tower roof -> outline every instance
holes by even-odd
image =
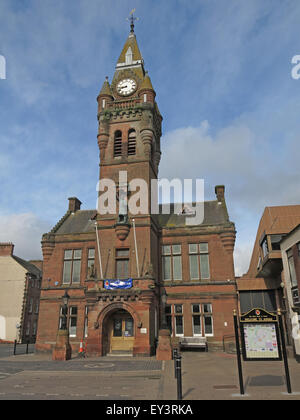
[[[140,87],[140,91],[141,90],[145,89],[154,91],[151,80],[149,76],[147,70],[146,73],[142,83]]]
[[[138,45],[134,32],[130,32],[130,33],[125,43],[117,63],[117,67],[121,65],[126,65],[126,55],[130,56],[130,51],[132,55],[132,63],[138,64],[135,62],[142,63],[143,59],[140,51]],[[129,61],[127,58],[127,62]]]
[[[109,82],[108,83],[108,78],[107,76],[104,82],[100,92],[99,95],[105,95],[112,96],[112,94]]]

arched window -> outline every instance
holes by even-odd
[[[135,155],[136,153],[136,133],[134,129],[130,129],[128,133],[128,155]]]
[[[114,141],[114,157],[121,156],[122,154],[122,132],[119,130],[115,132]]]

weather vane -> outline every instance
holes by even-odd
[[[139,19],[138,17],[134,17],[134,12],[136,11],[135,7],[130,13],[130,17],[125,20],[132,22],[131,23],[130,25],[131,29],[131,33],[135,32],[134,31],[134,21],[138,21]]]

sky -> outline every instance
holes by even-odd
[[[42,258],[40,242],[42,234],[49,231],[67,211],[68,197],[77,196],[82,202],[82,209],[96,209],[96,186],[99,174],[99,152],[97,142],[97,96],[107,75],[112,80],[116,63],[129,33],[129,23],[125,20],[134,7],[139,18],[135,26],[137,40],[157,96],[156,100],[163,118],[162,155],[159,178],[205,179],[205,199],[214,200],[214,185],[223,184],[230,218],[236,224],[237,236],[235,250],[236,276],[247,272],[259,221],[266,206],[300,204],[300,108],[300,80],[292,77],[293,57],[300,54],[300,1],[294,0],[130,0],[0,0],[0,64],[5,60],[6,79],[0,77],[0,242],[12,241],[15,245],[15,254],[26,259]]]

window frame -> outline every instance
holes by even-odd
[[[201,242],[197,243],[193,242],[188,244],[189,258],[189,272],[190,280],[206,281],[211,279],[210,260],[209,253],[209,249],[208,242]],[[204,256],[206,257],[207,265],[207,271],[208,275],[207,277],[203,275],[204,273],[204,268],[203,270],[204,265],[201,261],[201,257],[202,257]],[[192,274],[192,258],[197,261],[196,272],[197,270],[197,277],[194,277],[194,274]],[[205,250],[201,249],[201,245],[206,245],[206,246]],[[196,247],[194,251],[192,250],[191,249],[192,245]],[[196,267],[193,267],[193,272],[195,268]]]
[[[116,130],[114,133],[113,153],[113,155],[114,158],[121,157],[122,155],[122,150],[123,138],[123,134],[121,130]]]
[[[180,244],[163,244],[161,249],[162,255],[162,277],[163,281],[173,281],[178,282],[183,280],[182,265],[182,245]],[[168,259],[169,263],[168,263],[170,275],[170,278],[165,278],[165,269],[166,259]],[[176,261],[179,261],[180,267],[179,272],[180,270],[180,278],[175,278],[175,273],[179,267],[175,267]],[[176,246],[180,247],[180,250],[176,251],[176,249],[174,252],[174,247],[178,247]],[[165,248],[169,247],[171,251],[167,252],[166,252]]]
[[[81,273],[82,263],[81,265],[82,259],[82,249],[80,248],[76,248],[72,249],[64,249],[63,264],[62,285],[80,285],[81,283]],[[79,260],[79,266],[78,273],[79,279],[78,281],[74,281],[74,272],[75,274],[74,267],[75,266],[74,262],[78,262]],[[70,266],[69,281],[65,281],[66,267],[65,263],[70,261],[71,265]],[[70,251],[72,254],[71,258],[66,258],[66,252]],[[76,251],[80,251],[80,258],[74,256]]]
[[[130,278],[130,248],[116,248],[115,251],[115,277],[116,279],[120,279],[122,280]],[[118,275],[118,262],[120,262],[120,261],[124,262],[127,261],[127,276],[122,277]],[[118,251],[128,251],[127,255],[118,255]]]
[[[136,154],[136,140],[137,138],[136,131],[133,127],[132,129],[129,129],[127,137],[127,156],[135,156]],[[134,135],[134,136],[131,135],[135,134]],[[134,150],[134,154],[133,152]]]

